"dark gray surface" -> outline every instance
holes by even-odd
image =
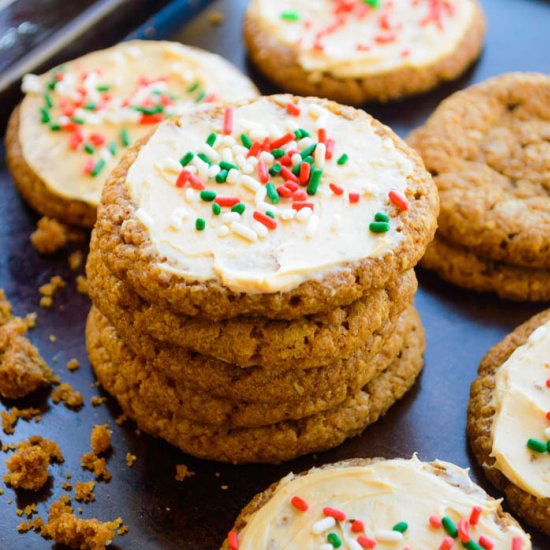
[[[113,401],[97,409],[90,406],[89,397],[100,392],[92,387],[94,379],[89,369],[84,347],[83,326],[89,303],[74,291],[74,276],[66,268],[66,254],[42,260],[27,241],[37,217],[23,205],[13,188],[5,168],[0,173],[0,282],[20,315],[35,309],[39,313],[38,326],[30,335],[56,372],[86,395],[86,406],[79,414],[51,404],[43,394],[28,402],[40,403],[45,412],[41,425],[20,422],[13,437],[1,435],[2,442],[16,442],[35,432],[59,442],[67,460],[62,466],[52,466],[52,480],[47,491],[40,493],[39,509],[44,515],[48,502],[61,494],[62,475],[70,471],[76,480],[89,480],[91,474],[79,471],[79,456],[88,449],[92,424],[110,422],[114,431],[114,451],[107,464],[114,475],[112,482],[97,484],[95,504],[84,505],[84,517],[96,516],[107,520],[120,515],[131,529],[127,537],[116,539],[120,549],[213,549],[217,549],[239,511],[253,495],[291,470],[297,471],[319,464],[356,456],[408,456],[417,451],[421,459],[444,459],[472,469],[472,476],[495,496],[496,492],[486,483],[468,448],[465,436],[465,414],[469,388],[481,356],[510,330],[547,305],[516,304],[453,288],[427,273],[420,273],[421,287],[416,301],[427,330],[428,346],[425,371],[416,387],[379,422],[359,437],[334,450],[276,466],[229,466],[192,459],[161,441],[146,436],[136,437],[132,423],[119,427],[113,423],[120,410]],[[550,3],[532,0],[494,0],[482,2],[490,19],[487,46],[480,63],[462,79],[431,94],[404,102],[366,109],[403,135],[421,122],[444,96],[471,83],[509,70],[536,70],[550,72],[549,39]],[[204,17],[192,24],[179,35],[180,40],[217,51],[248,70],[240,40],[240,19],[246,0],[226,0],[214,6],[226,12],[226,21],[219,29],[206,24]],[[17,535],[15,505],[7,502],[15,493],[8,488],[0,499],[0,550],[25,548],[37,550],[50,547],[35,534]],[[39,309],[37,287],[55,274],[62,274],[69,286],[56,297],[53,311]],[[185,462],[196,475],[182,483],[174,482],[174,466]],[[537,550],[549,549],[550,542],[529,528]],[[64,364],[74,356],[83,363],[80,371],[70,374]],[[127,450],[139,456],[134,468],[129,471],[124,460]],[[263,80],[252,74],[264,91],[273,91]],[[18,505],[29,503],[25,494],[19,494]],[[57,343],[49,343],[49,334],[57,335]],[[0,476],[5,474],[3,458],[0,462]]]

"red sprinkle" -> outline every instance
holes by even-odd
[[[296,508],[301,511],[304,512],[308,510],[309,506],[304,500],[297,496],[294,496],[291,500],[291,504]]]
[[[338,521],[344,521],[346,518],[346,514],[343,512],[337,509],[330,507],[324,507],[323,510],[323,514],[328,517],[332,517]]]
[[[296,177],[294,173],[286,167],[282,165],[281,171],[280,173],[284,180],[293,182],[298,183],[299,181],[298,177]]]
[[[224,117],[223,134],[225,135],[229,135],[232,133],[233,123],[233,114],[234,110],[233,107],[226,107]]]
[[[326,160],[330,160],[333,158],[335,145],[335,140],[331,138],[327,140],[326,147],[326,151],[325,158]]]
[[[181,188],[183,188],[187,182],[191,173],[187,170],[183,170],[179,175],[176,181],[176,187]]]
[[[274,149],[280,148],[294,139],[295,135],[288,133],[283,136],[271,142],[271,148]]]
[[[292,195],[292,191],[286,185],[281,185],[276,188],[279,195],[283,197],[284,198],[290,198]]]
[[[546,385],[549,389],[550,388],[550,378],[546,380]]]
[[[445,537],[441,544],[439,548],[439,550],[450,550],[452,547],[454,542],[452,537]]]
[[[375,42],[379,44],[385,44],[393,42],[396,40],[396,34],[392,32],[390,32],[383,34],[379,34],[374,37]]]
[[[492,550],[494,547],[494,543],[487,537],[482,535],[479,539],[479,544],[486,550]]]
[[[460,540],[464,543],[466,543],[470,541],[470,537],[468,527],[468,522],[463,519],[458,522],[458,533]]]
[[[406,198],[401,195],[401,194],[393,190],[389,192],[389,198],[392,203],[396,206],[402,210],[407,211],[409,210],[409,203]]]
[[[296,201],[306,201],[308,197],[307,193],[305,191],[301,190],[296,190],[292,195],[293,200]]]
[[[268,182],[269,179],[269,175],[265,162],[261,161],[260,160],[257,164],[257,170],[259,181],[264,184]]]
[[[287,181],[286,180],[285,185],[291,192],[293,192],[297,191],[299,187],[298,186],[295,181]]]
[[[517,536],[513,538],[512,545],[512,550],[521,550],[523,545],[521,537]]]
[[[230,550],[238,550],[239,546],[238,536],[236,532],[234,531],[230,531],[228,535],[228,543]]]
[[[261,147],[262,150],[265,151],[269,152],[271,149],[271,140],[267,136],[263,141]]]
[[[286,109],[289,114],[296,117],[300,115],[301,111],[298,106],[291,102],[290,102],[286,105]]]
[[[322,128],[321,128],[317,130],[318,138],[318,142],[326,144],[327,138],[327,134],[326,129]]]
[[[269,229],[272,230],[276,229],[277,225],[277,223],[275,220],[263,213],[258,211],[253,212],[253,218],[257,221],[261,223]]]
[[[550,412],[549,410],[546,414],[546,419],[550,421]]]
[[[300,167],[300,174],[299,178],[300,182],[302,185],[306,185],[309,181],[311,168],[310,164],[307,162],[302,162],[301,166]]]
[[[375,548],[377,544],[376,540],[373,539],[369,537],[362,535],[357,538],[357,542],[364,548]]]
[[[254,142],[250,148],[247,154],[247,158],[251,157],[252,156],[256,157],[261,150],[261,143],[257,142]]]
[[[88,174],[91,174],[92,170],[93,172],[94,164],[94,159],[91,157],[87,159],[84,168],[84,172]]]
[[[307,207],[312,209],[313,211],[314,207],[314,204],[310,202],[295,202],[291,205],[293,209],[298,211],[302,209]]]
[[[220,206],[223,207],[230,207],[234,206],[240,202],[241,202],[239,198],[237,197],[216,197],[214,201],[216,203]]]
[[[352,203],[358,203],[360,198],[359,193],[349,193],[349,202]]]
[[[159,113],[160,114],[145,115],[145,114],[141,116],[139,123],[143,125],[148,124],[155,124],[159,123],[164,120],[164,115]]]
[[[344,193],[344,189],[334,183],[330,183],[329,186],[333,193],[337,195],[341,195]]]
[[[352,523],[351,528],[352,532],[356,533],[363,532],[364,532],[364,523],[359,520],[354,520]]]
[[[432,515],[429,519],[429,522],[432,527],[437,528],[441,527],[442,523],[441,519],[437,516],[436,515]]]
[[[283,166],[289,166],[292,164],[291,155],[288,153],[279,159],[279,163]]]
[[[105,139],[101,134],[97,133],[91,133],[89,137],[90,141],[96,146],[101,146],[104,142],[105,144]]]
[[[474,506],[472,510],[470,516],[469,521],[471,525],[476,525],[478,522],[482,512],[482,508],[479,506]]]
[[[204,184],[200,178],[194,174],[190,173],[189,180],[191,187],[197,190],[203,190],[206,188]]]

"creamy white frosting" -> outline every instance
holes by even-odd
[[[496,376],[496,386],[494,394],[495,416],[492,432],[493,443],[491,455],[495,458],[495,466],[514,484],[534,496],[550,498],[550,452],[539,453],[528,448],[526,444],[529,438],[533,438],[545,443],[550,439],[550,422],[545,416],[550,410],[550,389],[545,382],[550,379],[550,320],[533,332],[525,344],[517,348],[498,370]]]
[[[174,185],[179,173],[164,168],[188,152],[209,151],[204,142],[212,131],[221,132],[223,112],[213,118],[207,111],[191,113],[180,118],[178,124],[171,121],[161,125],[141,151],[128,173],[127,184],[132,198],[138,206],[136,215],[148,227],[153,244],[163,259],[159,267],[185,278],[195,280],[218,280],[230,289],[249,293],[286,291],[306,281],[341,269],[345,263],[383,255],[401,242],[402,234],[396,230],[399,219],[391,219],[387,233],[372,233],[368,228],[378,212],[392,213],[397,210],[388,202],[388,193],[393,190],[405,195],[415,165],[392,141],[377,134],[370,119],[357,113],[355,120],[345,119],[307,99],[300,99],[297,104],[302,113],[297,117],[289,115],[285,108],[288,97],[262,98],[235,108],[232,136],[225,136],[210,154],[212,159],[222,155],[240,166],[228,178],[232,183],[218,184],[211,177],[204,179],[207,188],[222,196],[239,197],[246,207],[242,216],[224,207],[220,216],[212,215],[212,203],[200,200],[199,193],[188,185],[180,189]],[[318,192],[304,200],[314,206],[297,211],[292,208],[293,200],[283,198],[274,205],[266,194],[266,185],[260,184],[256,159],[246,159],[239,137],[244,132],[263,140],[267,135],[274,139],[300,126],[312,135],[305,142],[289,144],[300,149],[317,140],[317,128],[325,128],[329,139],[334,139],[336,144],[332,161],[316,153],[315,165],[324,167]],[[276,230],[269,230],[253,218],[254,211],[271,212],[277,225]],[[191,169],[200,174],[206,168],[195,156]],[[194,226],[198,217],[206,221],[205,231],[197,231]],[[268,178],[276,187],[285,183],[280,176]],[[343,194],[337,195],[329,187],[330,182],[340,186]],[[350,193],[357,193],[360,202],[350,203]],[[345,153],[350,159],[340,166],[337,161]],[[273,162],[262,153],[259,158],[265,158],[269,167]],[[298,188],[305,194],[306,186]]]
[[[456,525],[460,519],[469,520],[472,509],[477,506],[483,509],[477,525],[468,525],[470,537],[477,542],[480,536],[488,537],[498,550],[511,550],[514,537],[521,538],[523,550],[531,548],[530,538],[517,526],[502,526],[495,522],[501,501],[491,500],[470,480],[467,471],[447,462],[422,463],[415,457],[410,460],[397,459],[373,463],[369,465],[338,468],[316,469],[303,476],[290,474],[281,481],[268,501],[248,519],[245,527],[239,534],[239,550],[304,550],[324,548],[329,533],[335,533],[342,541],[341,550],[359,550],[358,536],[362,534],[377,541],[377,548],[432,550],[437,549],[447,534],[442,527],[433,527],[429,521],[430,516],[449,517]],[[325,515],[322,510],[328,506],[346,514],[346,520],[337,522],[320,532]],[[300,511],[290,503],[296,495],[308,504],[308,511]],[[409,525],[401,538],[392,528],[401,521]],[[364,526],[364,532],[352,532],[350,520],[360,520]]]
[[[380,0],[379,7],[371,8],[362,0],[348,2],[354,8],[335,13],[336,6],[341,3],[334,0],[253,0],[249,9],[254,18],[261,22],[267,33],[286,46],[296,51],[298,60],[302,67],[312,74],[312,78],[325,72],[340,78],[354,78],[391,71],[404,67],[423,67],[451,54],[458,46],[472,22],[475,11],[472,0]],[[290,21],[283,19],[282,15],[287,13],[298,14],[298,21]],[[439,15],[430,18],[432,12]]]
[[[149,41],[131,41],[83,56],[63,65],[63,79],[51,90],[47,85],[54,80],[55,70],[40,76],[26,75],[23,81],[23,90],[26,95],[21,105],[19,136],[25,160],[52,192],[67,199],[80,200],[94,206],[98,204],[103,184],[110,171],[125,152],[120,133],[125,128],[132,143],[152,130],[152,124],[140,124],[141,114],[133,108],[149,98],[154,99],[153,108],[167,97],[172,98],[164,111],[167,116],[181,113],[196,106],[199,99],[237,100],[256,96],[255,88],[247,78],[239,74],[235,68],[218,56],[176,43]],[[84,121],[79,127],[84,139],[74,151],[69,144],[72,134],[70,130],[51,131],[50,124],[41,123],[41,108],[45,107],[45,93],[49,94],[53,104],[49,112],[51,123],[60,124],[71,122],[63,113],[59,101],[64,101],[70,106],[81,97],[80,90],[86,91],[85,102],[71,115]],[[102,160],[105,164],[95,178],[83,168],[94,166]],[[104,144],[95,145],[88,137],[93,134],[99,134],[105,138]],[[98,110],[88,110],[84,105],[102,105]],[[84,148],[87,143],[94,148],[90,155]],[[111,142],[117,146],[115,155],[109,149]],[[110,87],[103,92],[96,88],[103,85]],[[140,85],[144,77],[149,83]]]

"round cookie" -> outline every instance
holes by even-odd
[[[352,303],[373,289],[385,287],[418,262],[435,231],[438,202],[436,190],[419,157],[390,131],[365,113],[321,99],[273,95],[230,106],[216,106],[173,118],[157,127],[152,135],[131,149],[111,175],[104,189],[95,230],[96,242],[110,271],[146,300],[189,316],[199,315],[216,321],[242,315],[259,315],[274,319],[294,319]],[[186,166],[178,176],[165,172],[158,165],[180,157]]]
[[[550,442],[550,310],[546,310],[521,325],[488,352],[480,364],[477,379],[472,383],[468,411],[468,436],[476,458],[490,481],[503,492],[510,507],[529,524],[550,536]]]
[[[394,333],[384,342],[384,346],[380,353],[373,355],[367,350],[361,350],[354,354],[346,367],[355,371],[357,375],[348,382],[340,381],[334,386],[327,388],[323,394],[312,398],[304,392],[299,400],[285,401],[284,396],[286,388],[282,388],[278,402],[245,401],[241,397],[237,400],[217,397],[198,391],[192,379],[182,377],[180,365],[175,357],[165,364],[164,368],[159,369],[156,362],[147,361],[135,355],[110,326],[98,331],[98,324],[92,316],[90,323],[90,344],[92,363],[95,356],[93,351],[96,347],[93,337],[99,338],[99,345],[105,349],[116,369],[124,378],[137,380],[140,384],[154,387],[159,396],[156,406],[176,410],[184,417],[191,421],[217,426],[236,428],[251,428],[265,426],[286,420],[296,420],[334,408],[356,393],[395,360],[399,353],[408,332],[414,330],[417,319],[416,315],[412,310],[403,316]]]
[[[451,242],[489,259],[530,268],[550,268],[550,125],[550,75],[511,72],[454,94],[441,103],[425,125],[411,134],[407,140],[422,156],[438,187],[441,203],[438,234]]]
[[[395,401],[401,398],[412,386],[423,365],[424,336],[420,321],[407,335],[404,346],[397,360],[363,388],[359,394],[349,398],[339,407],[298,420],[290,420],[264,427],[231,429],[192,422],[182,416],[180,411],[156,406],[159,399],[158,389],[149,385],[140,385],[135,377],[128,379],[122,376],[101,347],[89,348],[89,353],[94,356],[93,367],[101,385],[116,397],[127,416],[135,421],[142,430],[161,437],[186,452],[197,457],[235,463],[259,462],[276,463],[309,453],[319,451],[337,446],[347,438],[357,435],[383,415]]]
[[[317,0],[313,2],[302,2],[298,0],[251,0],[244,20],[244,37],[251,59],[264,75],[287,91],[301,95],[326,97],[343,103],[356,105],[369,101],[383,101],[394,100],[429,90],[444,82],[458,77],[480,55],[485,31],[485,19],[477,0],[425,1],[397,0],[368,2],[357,0],[343,4],[337,0]]]
[[[550,300],[550,270],[540,269],[528,269],[483,258],[466,249],[453,245],[441,237],[437,236],[428,247],[420,265],[424,268],[434,270],[444,279],[459,286],[481,292],[496,292],[500,298],[518,301],[545,301]]]
[[[416,277],[412,270],[400,276],[394,287],[377,290],[346,307],[336,308],[327,314],[317,315],[289,321],[281,321],[256,318],[235,318],[227,321],[215,322],[176,314],[168,309],[144,302],[122,282],[109,272],[97,250],[93,250],[88,258],[87,267],[89,294],[95,305],[120,331],[147,334],[163,342],[180,346],[204,355],[243,367],[260,366],[271,369],[305,368],[322,366],[346,357],[364,345],[373,332],[382,326],[389,316],[394,317],[412,304],[417,285]]]
[[[499,501],[492,498],[469,478],[468,471],[444,461],[422,462],[414,455],[411,459],[353,459],[315,468],[300,474],[289,474],[252,499],[238,517],[221,550],[252,550],[271,547],[292,549],[313,548],[342,548],[357,550],[362,548],[387,547],[437,549],[456,547],[453,542],[460,528],[460,539],[465,548],[481,548],[477,541],[488,542],[483,548],[497,548],[503,550],[529,550],[531,546],[530,538],[512,517],[503,511]]]
[[[25,75],[22,86],[25,97],[10,118],[6,136],[7,161],[17,187],[24,199],[38,212],[74,225],[93,227],[102,187],[107,176],[129,145],[150,132],[153,125],[169,116],[181,113],[197,105],[218,100],[236,100],[257,96],[257,91],[253,84],[234,67],[217,55],[176,43],[152,41],[129,41],[105,50],[94,52],[66,63],[41,76]]]

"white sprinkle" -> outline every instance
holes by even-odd
[[[325,164],[326,146],[324,143],[318,143],[314,153],[315,165],[319,168],[323,168]]]
[[[293,209],[284,209],[280,211],[280,218],[285,221],[293,219],[296,215],[297,211]]]
[[[43,92],[43,87],[40,79],[37,75],[31,74],[26,74],[23,78],[22,82],[22,86],[21,88],[24,93],[32,93],[39,94]]]
[[[233,162],[233,153],[231,148],[224,148],[221,155],[223,160],[227,162]]]
[[[70,123],[71,122],[69,117],[63,115],[59,117],[59,122],[61,126],[63,126]]]
[[[332,544],[325,543],[320,546],[320,550],[333,550],[333,548],[334,548]]]
[[[254,200],[256,204],[264,202],[265,199],[267,195],[267,192],[266,187],[261,186],[256,192],[255,195]]]
[[[260,238],[264,238],[268,234],[268,230],[267,227],[257,221],[253,221],[252,226],[253,230],[257,233]]]
[[[290,141],[287,145],[287,150],[295,150],[297,149],[297,145],[296,141]]]
[[[233,147],[232,145],[232,150],[235,157],[242,154],[244,159],[249,150],[245,147],[240,145],[234,145]]]
[[[211,178],[215,178],[215,177],[221,170],[220,166],[216,164],[214,164],[208,168],[208,177]]]
[[[244,154],[237,154],[235,158],[235,162],[242,170],[247,165],[247,161]]]
[[[375,532],[375,537],[374,537],[377,541],[384,542],[400,542],[403,538],[403,534],[397,531],[389,530],[380,530]]]
[[[208,156],[210,160],[215,162],[219,161],[220,157],[218,152],[216,150],[206,143],[201,143],[199,147],[199,150]]]
[[[242,169],[245,174],[250,174],[254,173],[255,169],[254,164],[250,163],[247,162]]]
[[[240,183],[241,179],[241,175],[239,171],[233,168],[229,170],[226,180],[227,183],[231,184],[235,184]]]
[[[331,231],[335,232],[339,229],[341,222],[341,215],[339,214],[334,214],[332,218],[331,225],[330,227]]]
[[[234,137],[230,135],[227,135],[222,137],[221,142],[222,143],[227,146],[232,147],[236,145],[236,141]]]
[[[346,539],[346,543],[348,546],[350,550],[363,550],[363,548],[355,539],[347,538]]]
[[[314,140],[310,137],[305,137],[301,139],[297,142],[297,143],[300,149],[304,149],[308,147],[314,143]]]
[[[545,335],[548,329],[544,326],[539,326],[536,330],[532,332],[528,339],[529,343],[535,343],[541,340]]]
[[[185,191],[185,197],[188,202],[195,202],[198,200],[198,196],[193,189],[189,188],[188,187]]]
[[[259,154],[259,159],[269,164],[273,163],[275,159],[274,160],[274,156],[270,153],[266,151],[262,151],[260,155]]]
[[[278,214],[279,212],[278,208],[272,204],[271,204],[264,202],[258,202],[257,204],[256,202],[256,207],[260,210],[264,212],[270,211],[275,214]]]
[[[310,238],[316,233],[319,225],[319,216],[312,214],[309,219],[306,228],[305,232],[307,237]]]
[[[223,214],[222,213],[221,218],[222,222],[226,223],[230,223],[239,221],[241,217],[237,212],[228,212]]]
[[[304,221],[309,219],[312,215],[313,214],[313,210],[312,209],[308,207],[304,207],[299,210],[296,215],[296,219],[300,221]]]
[[[302,158],[300,154],[298,153],[296,153],[292,155],[291,160],[294,167],[302,162]]]
[[[318,105],[312,103],[309,107],[309,114],[314,118],[318,118],[321,114],[325,112],[323,108]]]
[[[217,236],[222,238],[227,236],[230,232],[229,228],[225,225],[223,225],[219,227],[217,231]]]
[[[253,140],[257,140],[259,141],[264,140],[267,136],[268,138],[268,134],[265,130],[261,129],[254,129],[250,131],[250,136]]]
[[[162,171],[167,171],[171,172],[178,173],[182,171],[182,165],[178,161],[173,158],[168,157],[164,159],[155,163],[155,167]]]
[[[335,518],[329,516],[315,522],[312,526],[312,530],[313,534],[320,534],[331,528],[337,524]]]
[[[107,162],[111,160],[112,156],[111,152],[110,151],[107,147],[104,147],[100,149],[100,157]]]
[[[240,184],[248,190],[254,192],[262,188],[262,187],[261,183],[257,180],[247,175],[242,175],[240,179],[241,179]]]
[[[258,237],[255,231],[238,222],[233,222],[231,225],[232,232],[252,242],[256,241]]]
[[[176,208],[171,215],[169,219],[169,226],[175,230],[179,229],[182,225],[182,221],[188,217],[188,212],[183,208]]]
[[[248,164],[253,166],[254,167],[256,166],[258,162],[258,158],[254,156],[252,156],[248,158],[247,161]]]
[[[141,208],[138,208],[135,212],[135,217],[140,220],[143,224],[149,228],[155,227],[155,223],[153,219],[146,211]]]
[[[192,164],[197,168],[199,177],[201,177],[201,179],[207,179],[208,177],[208,168],[209,168],[208,164],[196,156],[192,159]],[[188,167],[189,169],[189,164]]]

